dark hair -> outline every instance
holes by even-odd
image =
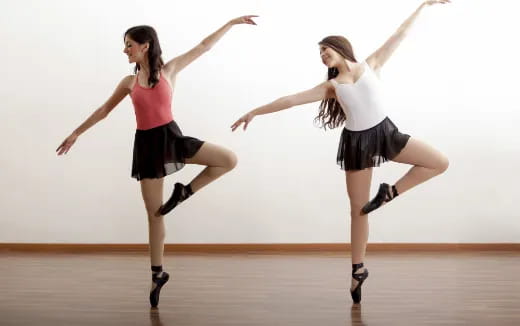
[[[321,125],[325,130],[328,126],[331,129],[341,126],[347,118],[339,103],[333,98],[322,100],[320,107],[319,115],[315,118],[315,122],[321,123]],[[344,58],[357,63],[351,44],[344,36],[328,36],[318,43],[324,46],[329,47],[339,53]],[[335,78],[339,73],[338,69],[333,67],[334,68],[328,68],[328,75],[327,80]]]
[[[150,72],[148,80],[148,86],[154,87],[159,81],[158,74],[164,63],[161,57],[162,52],[156,31],[150,26],[144,25],[136,26],[130,28],[125,32],[124,37],[128,35],[131,39],[140,44],[149,43],[148,53],[148,60],[150,68]],[[142,68],[137,63],[134,69],[134,73],[136,73]]]

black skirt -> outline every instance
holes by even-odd
[[[377,167],[381,164],[396,157],[406,145],[410,137],[409,135],[401,133],[392,121],[387,117],[377,125],[371,128],[360,131],[352,131],[344,128],[340,139],[337,157],[337,162],[343,170],[361,170],[372,167]]]
[[[138,180],[146,178],[161,178],[177,171],[183,168],[186,159],[194,156],[198,151],[204,142],[196,138],[184,136],[174,120],[169,123],[161,126],[146,130],[136,130],[134,142],[132,170],[132,177]]]

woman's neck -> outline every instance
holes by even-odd
[[[141,62],[138,62],[140,70],[141,71],[148,76],[150,76],[150,66],[148,61],[147,58],[143,58],[145,59]]]
[[[346,60],[338,66],[336,67],[338,70],[338,74],[347,74],[353,71],[352,67],[356,63]]]

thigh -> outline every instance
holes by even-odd
[[[233,152],[221,146],[213,144],[208,142],[204,142],[204,143],[196,154],[191,158],[185,160],[186,163],[191,164],[196,164],[210,166],[226,166],[231,163],[236,161],[236,157]]]
[[[447,160],[445,156],[440,152],[428,144],[414,138],[410,138],[406,145],[403,149],[392,161],[400,163],[410,164],[419,166],[427,168],[435,168],[441,165],[444,165]]]
[[[162,204],[163,194],[163,184],[164,178],[160,178],[156,179],[144,179],[140,180],[142,197],[148,214],[155,214]]]
[[[351,207],[364,205],[369,199],[370,193],[370,189],[373,171],[373,167],[361,170],[354,170],[346,171],[346,177],[347,191],[351,205]]]

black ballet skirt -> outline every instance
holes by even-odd
[[[393,122],[387,116],[384,120],[375,126],[365,130],[359,131],[352,131],[344,128],[340,139],[337,157],[337,162],[343,170],[361,170],[373,167],[377,167],[382,163],[391,160],[397,156],[406,145],[410,137],[409,135],[401,133]]]
[[[184,136],[175,121],[172,121],[167,124],[150,129],[144,130],[136,130],[134,142],[132,170],[131,176],[139,180],[147,178],[161,178],[180,170],[184,167],[185,160],[194,156],[202,146],[204,142],[196,138]]]

